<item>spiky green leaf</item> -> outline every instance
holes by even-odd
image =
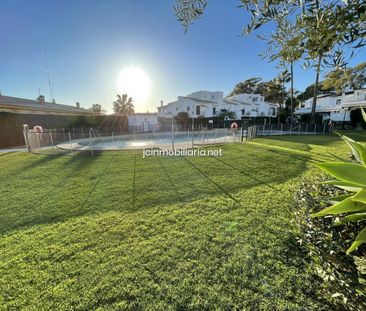
[[[334,185],[339,188],[350,192],[357,192],[361,190],[362,189],[359,185],[343,181],[337,180],[330,180],[328,181],[322,182],[322,184],[327,184]]]
[[[352,212],[366,211],[366,204],[360,203],[361,202],[352,201],[351,197],[350,197],[336,204],[324,209],[316,214],[312,214],[312,217],[319,217],[329,215],[334,215]]]
[[[331,202],[337,203],[335,202],[340,202],[354,195],[352,194],[344,194],[342,195],[336,196],[329,199],[330,203]]]
[[[366,147],[363,145],[355,141],[348,137],[343,135],[342,138],[348,145],[350,148],[357,161],[358,162],[364,164],[362,165],[366,165]]]
[[[363,109],[361,109],[363,118],[366,123],[366,111]]]
[[[324,163],[316,164],[317,166],[331,175],[343,181],[358,185],[362,187],[366,187],[366,167],[358,164],[338,162],[330,162]]]
[[[362,244],[366,242],[366,228],[364,228],[358,235],[356,238],[356,239],[347,251],[347,254],[349,254],[357,248]]]
[[[366,219],[366,212],[362,212],[360,213],[356,213],[349,215],[346,216],[342,218],[340,222],[344,223],[347,222],[354,222]]]
[[[366,189],[362,189],[353,196],[352,199],[354,201],[360,202],[366,204]]]

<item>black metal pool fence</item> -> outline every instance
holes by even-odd
[[[168,149],[183,148],[193,148],[204,145],[211,144],[236,143],[248,141],[257,137],[292,135],[328,135],[332,133],[332,125],[326,124],[298,124],[294,125],[276,124],[269,124],[265,125],[254,125],[236,128],[223,128],[211,129],[203,128],[199,130],[173,131],[166,132],[158,131],[131,133],[127,134],[111,129],[106,130],[93,128],[71,129],[29,129],[27,125],[24,125],[24,137],[28,150],[35,154],[58,155],[93,155],[105,151],[152,148]]]

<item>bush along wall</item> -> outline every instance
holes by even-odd
[[[109,116],[101,115],[89,115],[85,116],[81,115],[48,115],[26,114],[18,114],[14,113],[0,112],[0,148],[4,148],[20,146],[24,146],[23,129],[23,124],[28,124],[30,128],[38,124],[44,128],[51,129],[69,130],[73,128],[98,128],[108,130],[114,129],[119,132],[128,132],[128,122],[127,117],[113,115]]]
[[[348,256],[346,251],[352,243],[363,226],[357,222],[347,223],[343,225],[336,225],[340,218],[334,217],[315,218],[311,216],[323,207],[328,206],[330,197],[345,195],[347,192],[332,185],[322,183],[326,178],[325,174],[321,174],[304,180],[295,196],[294,212],[295,220],[300,232],[298,239],[299,244],[306,248],[310,259],[310,269],[323,280],[323,290],[328,299],[332,300],[339,305],[339,310],[366,310],[366,246],[362,245]]]

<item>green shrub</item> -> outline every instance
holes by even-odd
[[[330,162],[318,164],[316,165],[336,179],[324,182],[327,184],[333,185],[348,192],[341,195],[335,196],[329,199],[331,206],[327,207],[321,211],[313,214],[313,217],[327,216],[331,215],[340,217],[339,221],[337,221],[337,225],[345,224],[349,222],[360,222],[366,220],[366,145],[355,141],[346,136],[341,136],[347,144],[348,144],[357,163],[341,162]],[[352,245],[348,248],[347,253],[348,255],[362,244],[366,242],[366,227],[360,231]],[[362,112],[363,117],[366,121],[366,113],[363,109]]]
[[[317,218],[311,217],[311,214],[317,211],[320,206],[326,206],[328,203],[327,197],[339,196],[344,195],[348,192],[332,185],[321,183],[327,178],[323,175],[317,175],[305,180],[301,184],[301,190],[296,193],[294,208],[295,220],[300,230],[298,241],[307,251],[311,259],[311,268],[323,281],[323,293],[340,306],[338,310],[366,310],[366,302],[364,298],[366,294],[365,288],[366,282],[366,246],[364,245],[351,255],[346,255],[344,250],[354,239],[358,231],[362,228],[362,224],[357,222],[349,222],[341,226],[334,225],[339,221],[336,217],[327,217]]]

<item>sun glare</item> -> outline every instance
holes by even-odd
[[[143,104],[147,99],[150,93],[151,86],[151,82],[149,76],[141,69],[137,67],[128,67],[121,72],[118,77],[117,86],[119,94],[128,94],[128,96],[132,97],[134,101],[135,105]]]

